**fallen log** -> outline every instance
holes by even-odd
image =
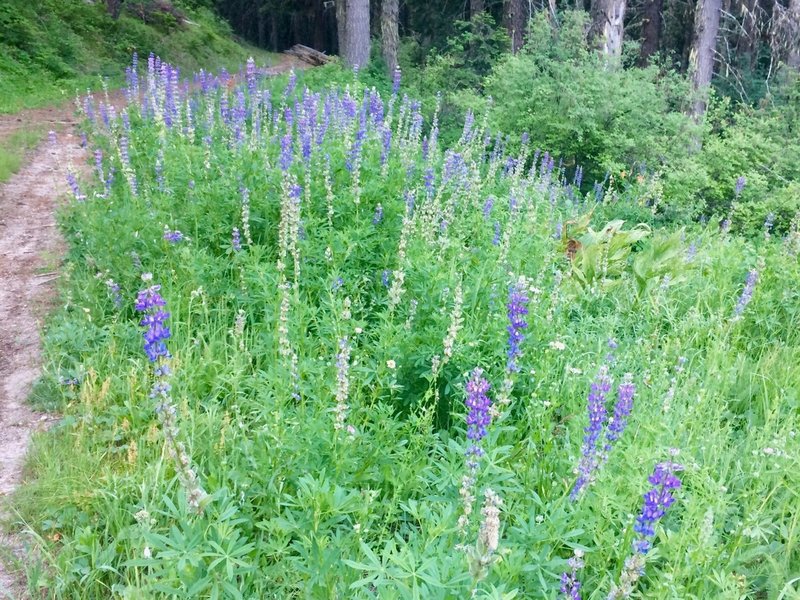
[[[284,53],[295,56],[301,60],[314,66],[318,66],[323,65],[329,62],[332,58],[323,53],[307,46],[300,44],[296,44]]]

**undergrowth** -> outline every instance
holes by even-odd
[[[577,181],[523,134],[510,155],[480,115],[467,114],[461,137],[447,148],[437,140],[437,123],[423,120],[420,104],[398,92],[380,95],[357,81],[311,92],[293,77],[263,81],[252,72],[238,83],[203,76],[190,97],[167,66],[151,61],[149,73],[130,80],[130,104],[116,120],[95,98],[83,103],[97,164],[95,181],[78,182],[60,221],[71,246],[62,285],[63,307],[50,321],[45,335],[46,373],[38,394],[56,393],[65,417],[53,430],[36,438],[29,465],[32,480],[15,498],[20,521],[31,525],[41,562],[30,567],[31,592],[55,598],[544,598],[580,593],[589,598],[790,598],[798,563],[798,390],[800,357],[797,234],[744,241],[715,227],[653,228],[648,205],[599,188],[584,196]]]

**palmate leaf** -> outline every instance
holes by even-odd
[[[636,282],[638,296],[642,295],[668,275],[673,283],[680,281],[685,270],[684,251],[682,239],[684,231],[680,230],[668,236],[658,236],[634,258],[632,269]]]

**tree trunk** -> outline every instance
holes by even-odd
[[[507,31],[511,40],[511,49],[514,54],[522,47],[526,23],[525,5],[524,0],[505,0],[504,13],[504,20]]]
[[[257,8],[257,27],[258,47],[262,48],[266,48],[266,25],[264,8],[259,1]]]
[[[279,48],[278,29],[278,22],[277,17],[275,12],[270,12],[270,40],[273,53],[274,52],[278,52]]]
[[[626,0],[593,0],[591,10],[592,22],[589,35],[596,45],[607,58],[614,62],[620,61],[622,48],[624,19],[626,4]]]
[[[347,42],[346,29],[346,6],[347,0],[335,0],[336,16],[338,54],[343,60],[346,56],[346,46]]]
[[[393,74],[398,63],[397,56],[399,41],[398,19],[399,15],[399,0],[382,0],[381,13],[381,28],[383,56],[390,76]]]
[[[369,0],[347,0],[346,14],[345,51],[344,55],[346,63],[352,67],[365,67],[369,61],[370,51],[370,21]]]
[[[695,98],[690,114],[697,120],[701,118],[707,107],[708,90],[712,79],[717,35],[719,27],[721,10],[721,0],[699,0],[695,10],[694,39],[689,59],[689,66]]]
[[[788,21],[791,28],[791,32],[788,52],[787,57],[787,65],[791,68],[796,69],[800,69],[800,0],[790,0],[788,10]]]
[[[117,20],[120,16],[122,8],[123,0],[106,0],[107,11],[112,18],[112,19]]]
[[[643,38],[640,51],[639,64],[642,66],[648,64],[651,56],[659,51],[660,47],[662,24],[662,14],[663,0],[648,0],[644,10],[642,36]]]
[[[485,4],[484,0],[470,0],[469,7],[470,5],[470,18],[485,11]]]
[[[759,6],[758,0],[743,0],[741,8],[742,10],[742,25],[738,37],[736,50],[739,55],[744,57],[751,68],[755,65],[755,56],[758,45],[759,31],[757,13]]]

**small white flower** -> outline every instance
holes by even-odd
[[[152,280],[153,278],[153,274],[148,272],[144,273],[142,273],[141,277],[142,281],[147,282]]]
[[[143,558],[148,559],[152,558],[152,553],[150,548],[146,546],[143,550]]]
[[[386,361],[386,364],[389,369],[393,369],[392,370],[396,368],[396,362],[393,360],[391,359]]]
[[[554,350],[561,351],[565,350],[566,346],[564,343],[559,340],[554,340],[549,343],[549,347]]]
[[[363,333],[363,329],[360,327],[356,327],[354,330],[356,334],[360,334]]]

